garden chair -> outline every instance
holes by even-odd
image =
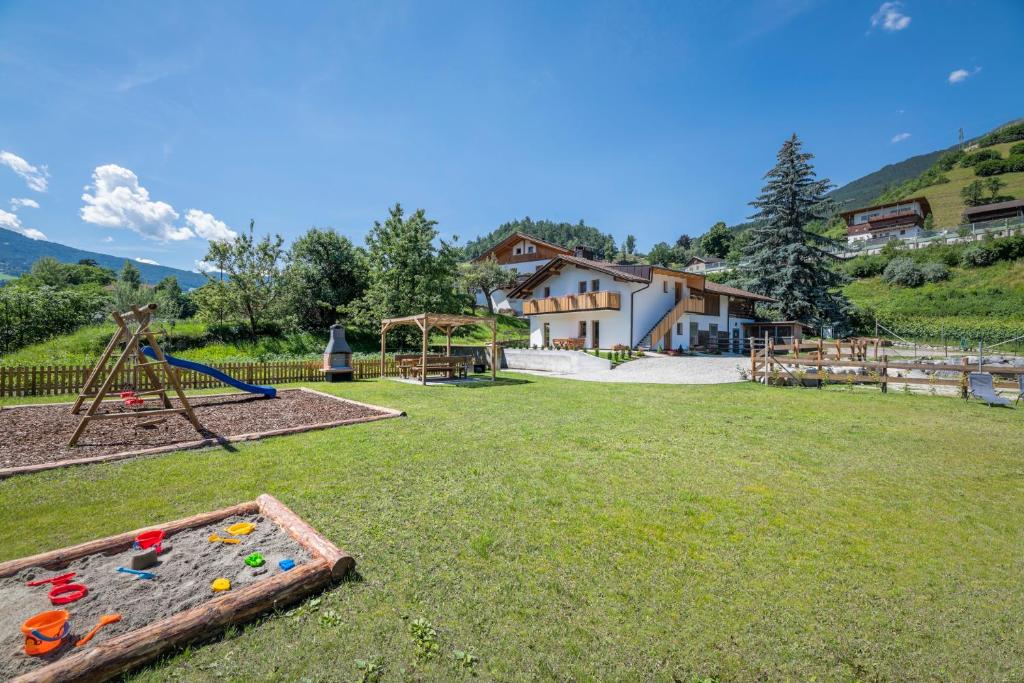
[[[969,374],[969,395],[974,397],[984,402],[990,406],[1010,406],[1011,402],[1007,399],[996,394],[993,381],[993,377],[990,373],[980,372],[973,372]]]

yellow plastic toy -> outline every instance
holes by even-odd
[[[209,542],[219,542],[229,544],[238,544],[242,542],[238,539],[226,538],[218,536],[215,532],[208,537]]]
[[[225,578],[217,578],[212,582],[211,587],[214,592],[220,592],[229,590],[231,587],[230,581]]]
[[[229,534],[234,535],[248,535],[256,528],[256,524],[249,522],[239,522],[228,527],[224,530]]]

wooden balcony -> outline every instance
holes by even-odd
[[[703,314],[705,311],[705,299],[701,296],[694,296],[692,295],[682,300],[684,304],[683,308],[683,312],[688,313]]]
[[[620,293],[611,291],[599,291],[582,294],[536,299],[528,299],[523,302],[523,315],[534,315],[597,310],[620,310]]]

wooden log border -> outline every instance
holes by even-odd
[[[327,393],[303,387],[292,389],[286,389],[281,392],[300,391],[378,411],[381,415],[377,415],[264,431],[238,435],[181,442],[150,448],[89,457],[14,467],[0,469],[0,480],[22,474],[27,474],[66,467],[114,461],[138,457],[156,455],[181,450],[194,449],[279,436],[405,416],[405,412],[344,398]],[[38,403],[3,407],[4,410],[28,408],[51,407],[55,405],[73,405],[69,403]],[[202,395],[202,397],[242,396],[244,393]]]
[[[311,554],[311,560],[292,569],[214,598],[200,605],[99,643],[13,679],[11,683],[28,683],[82,681],[104,681],[196,639],[215,634],[230,624],[243,622],[269,610],[284,606],[325,587],[354,568],[354,559],[321,535],[306,522],[273,496],[265,493],[253,501],[41,554],[0,563],[0,577],[9,576],[33,565],[53,570],[65,567],[70,561],[93,554],[118,552],[128,548],[135,536],[146,530],[163,529],[171,539],[175,533],[207,525],[239,514],[261,514],[276,524]]]

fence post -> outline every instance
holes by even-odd
[[[966,400],[968,397],[968,358],[965,354],[962,358],[962,363],[963,369],[961,379],[961,397]]]
[[[881,390],[883,394],[887,393],[888,365],[888,356],[886,353],[883,357],[881,372]]]

